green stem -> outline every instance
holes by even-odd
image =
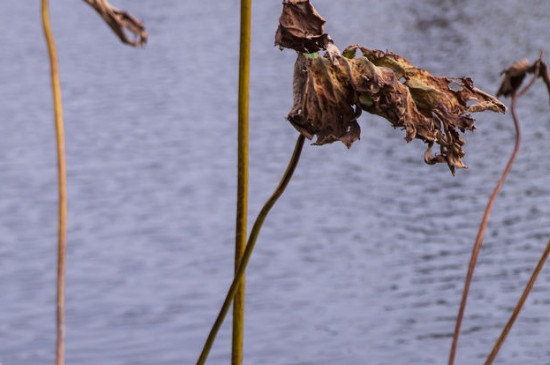
[[[56,365],[64,365],[65,312],[64,314],[65,290],[66,244],[67,194],[67,187],[65,153],[65,149],[61,91],[57,54],[49,18],[49,4],[48,0],[42,0],[42,17],[43,27],[49,54],[54,111],[55,126],[57,145],[58,183],[59,204],[58,219],[58,250],[57,254],[58,258],[57,271],[57,319],[56,324],[57,330],[56,353]]]
[[[297,140],[293,153],[286,170],[279,184],[273,193],[264,205],[257,217],[252,228],[247,244],[240,263],[232,283],[229,289],[224,302],[208,336],[200,356],[196,364],[201,365],[205,364],[207,358],[218,331],[222,324],[244,275],[246,268],[255,245],[260,231],[264,221],[270,210],[285,190],[297,166],[305,139],[301,134]]]
[[[238,171],[237,194],[236,230],[235,239],[235,274],[238,268],[246,246],[248,194],[248,144],[249,102],[249,81],[250,59],[251,17],[251,0],[241,0],[240,46],[238,104]],[[242,365],[243,354],[245,287],[245,279],[243,278],[235,296],[233,304],[233,324],[232,347],[232,365]]]

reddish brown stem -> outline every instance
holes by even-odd
[[[480,251],[482,246],[483,240],[491,211],[497,196],[514,162],[520,147],[521,139],[521,132],[519,122],[515,109],[517,98],[515,92],[512,96],[511,107],[511,111],[514,122],[516,137],[514,148],[507,164],[490,197],[484,212],[475,241],[466,277],[460,305],[457,317],[449,358],[448,364],[453,365],[455,359],[459,336],[471,283],[474,271]],[[517,95],[523,94],[533,83],[537,76],[536,73],[532,81],[521,91]]]
[[[531,291],[538,276],[542,269],[550,254],[550,241],[549,241],[541,257],[528,282],[518,302],[515,307],[510,318],[496,342],[484,365],[491,365],[495,359],[497,355],[520,312],[528,296]]]

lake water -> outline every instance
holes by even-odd
[[[51,1],[52,21],[59,53],[65,112],[69,192],[66,364],[194,364],[231,280],[236,182],[236,112],[239,1],[112,1],[145,21],[151,40],[143,50],[121,45],[101,19],[82,0]],[[487,113],[477,116],[477,131],[466,134],[467,170],[459,170],[454,178],[445,165],[424,165],[422,142],[404,143],[404,132],[392,129],[386,120],[365,114],[361,117],[362,137],[349,151],[340,143],[320,147],[306,145],[294,179],[266,221],[248,270],[245,345],[245,364],[294,365],[446,364],[467,264],[485,203],[513,147],[514,131],[511,117]],[[46,49],[41,28],[38,1],[3,0],[0,4],[0,172],[0,361],[5,365],[53,364],[55,336],[55,283],[57,193],[53,120]],[[424,0],[414,1],[317,0],[314,5],[327,20],[326,30],[340,48],[355,43],[398,53],[435,74],[472,77],[477,86],[494,94],[500,81],[498,72],[521,57],[536,58],[540,49],[550,52],[550,2],[543,0]],[[519,103],[524,139],[516,164],[495,205],[474,280],[459,346],[457,364],[481,364],[490,350],[550,236],[550,150],[550,107],[544,86],[539,82]],[[250,216],[252,220],[279,180],[298,134],[284,119],[292,103],[291,86],[295,52],[272,47],[281,6],[281,0],[254,1],[250,126]],[[501,352],[497,364],[550,364],[550,268],[545,269]],[[210,364],[227,364],[230,352],[230,326],[227,320],[212,351]]]

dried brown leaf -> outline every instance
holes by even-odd
[[[148,35],[141,21],[140,21],[127,12],[118,9],[109,4],[107,0],[83,0],[94,8],[123,43],[135,46],[142,46],[146,43]],[[134,37],[132,39],[128,37],[127,32],[131,33]]]
[[[360,97],[380,100],[372,105],[361,104],[366,111],[385,117],[395,126],[403,126],[407,132],[406,141],[416,138],[427,141],[430,147],[434,142],[439,144],[441,154],[433,157],[428,147],[424,160],[428,163],[446,162],[454,175],[455,168],[467,167],[462,160],[465,154],[462,148],[464,141],[457,131],[475,130],[474,121],[470,113],[488,110],[504,113],[506,109],[502,103],[490,95],[474,87],[471,78],[453,78],[433,76],[425,70],[414,66],[406,59],[396,54],[355,46],[345,49],[344,54],[352,54],[351,48],[359,48],[367,60],[373,64],[370,68],[376,70],[375,78],[367,82],[367,86],[357,90]],[[372,86],[380,82],[384,82],[384,88],[372,95]]]
[[[550,97],[550,76],[547,65],[543,60],[543,53],[541,52],[538,59],[531,65],[527,59],[525,59],[516,62],[506,69],[501,72],[503,78],[496,96],[501,95],[508,97],[515,95],[520,96],[534,83],[538,77],[542,78],[547,88],[548,93]],[[534,74],[533,78],[529,84],[524,87],[522,91],[518,91],[527,73],[531,73]]]
[[[275,44],[283,48],[291,48],[303,53],[314,53],[320,50],[324,50],[331,41],[329,36],[325,33],[323,29],[325,21],[317,12],[311,4],[309,0],[285,0],[283,3],[283,11],[279,20],[279,26],[276,33],[275,40]]]
[[[522,83],[526,75],[532,68],[532,67],[527,59],[523,59],[516,62],[506,69],[501,72],[503,79],[496,95],[499,96],[501,95],[506,97],[510,96],[518,90]]]
[[[289,121],[303,134],[310,139],[317,135],[316,144],[323,144],[341,140],[348,147],[361,136],[357,120],[361,109],[385,118],[395,127],[405,128],[407,141],[417,138],[429,143],[424,158],[427,164],[447,163],[453,175],[456,168],[466,167],[462,160],[465,154],[462,148],[465,142],[459,133],[474,129],[474,120],[470,113],[485,111],[505,112],[505,106],[492,96],[474,87],[471,79],[438,77],[412,65],[404,58],[395,54],[351,45],[341,55],[335,47],[330,47],[324,57],[309,58],[300,54],[296,62],[294,80],[294,104],[288,116]],[[434,156],[430,148],[435,144],[439,144],[440,154]],[[357,48],[361,50],[363,56],[355,57]]]
[[[294,95],[294,104],[287,118],[308,139],[318,136],[315,144],[324,144],[340,140],[348,147],[361,136],[357,119],[362,110],[384,117],[394,126],[405,129],[407,142],[416,138],[425,141],[429,146],[423,157],[428,164],[447,163],[453,175],[456,168],[466,167],[462,160],[465,154],[462,148],[465,142],[458,132],[473,131],[475,122],[470,113],[489,110],[504,113],[506,108],[499,100],[475,87],[470,78],[453,78],[433,76],[425,70],[415,67],[406,59],[396,54],[370,49],[356,45],[350,46],[340,53],[330,40],[322,47],[313,48],[305,43],[310,39],[306,35],[314,34],[318,36],[323,33],[324,20],[319,16],[308,0],[285,1],[275,42],[282,47],[291,48],[309,55],[299,54],[295,67],[293,91]],[[291,42],[282,36],[287,29],[296,31]],[[434,144],[439,144],[440,154],[434,156],[431,149]],[[320,49],[327,49],[324,56],[310,55]],[[356,57],[357,50],[362,52],[362,56]]]
[[[358,116],[354,107],[354,91],[351,85],[349,65],[343,57],[337,55],[337,59],[330,60],[326,57],[307,58],[304,54],[299,54],[295,64],[294,79],[294,104],[288,116],[288,120],[305,136],[310,139],[317,135],[316,144],[320,145],[340,140],[349,148],[354,141],[359,139],[360,129],[356,120]]]
[[[540,76],[543,80],[547,88],[547,90],[550,98],[550,76],[547,65],[546,63],[542,61],[542,56],[541,54],[540,64],[540,68],[539,70]]]

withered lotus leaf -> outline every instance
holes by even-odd
[[[501,96],[509,97],[517,91],[521,85],[527,73],[533,68],[527,59],[523,59],[516,62],[506,69],[501,72],[503,79],[499,88],[497,92],[497,96],[503,95]]]
[[[464,141],[457,132],[474,131],[474,120],[470,113],[488,110],[504,113],[506,109],[502,103],[492,96],[473,86],[473,81],[469,78],[453,78],[433,76],[425,70],[415,67],[406,59],[390,52],[384,52],[357,46],[351,46],[343,52],[350,55],[354,53],[352,48],[359,48],[365,58],[378,68],[384,71],[377,74],[385,74],[384,81],[387,85],[391,84],[394,90],[389,86],[378,94],[385,98],[383,108],[387,110],[396,107],[399,112],[388,116],[378,111],[379,107],[365,107],[366,111],[385,117],[396,127],[401,126],[405,128],[407,132],[406,140],[409,141],[413,138],[418,138],[427,142],[429,147],[424,159],[428,163],[446,162],[454,175],[455,168],[462,168],[466,167],[462,160],[465,154],[462,148]],[[440,146],[441,155],[431,156],[430,146],[435,142]],[[363,93],[358,89],[360,98]],[[406,104],[407,108],[401,106]]]
[[[337,55],[331,60],[325,57],[319,57],[311,58],[299,53],[295,64],[294,77],[294,104],[288,116],[288,120],[305,136],[310,139],[317,135],[316,144],[320,145],[340,140],[349,148],[354,141],[359,139],[360,129],[356,120],[361,111],[352,103],[356,98],[352,87],[350,70],[348,62],[341,56]]]
[[[133,46],[141,46],[146,43],[148,35],[142,23],[127,12],[118,9],[109,4],[107,0],[83,0],[94,8],[123,43]],[[133,39],[129,38],[125,31],[127,31],[134,35]]]
[[[386,118],[395,128],[403,128],[406,132],[406,142],[416,139],[424,140],[429,146],[423,157],[427,164],[446,163],[454,175],[455,169],[467,167],[462,160],[465,154],[462,148],[465,142],[459,133],[476,129],[471,113],[488,110],[503,113],[507,110],[499,100],[475,87],[471,78],[453,78],[432,76],[428,71],[414,66],[406,59],[394,53],[370,49],[356,45],[350,46],[340,53],[327,35],[327,43],[322,47],[311,49],[308,42],[312,35],[322,35],[324,21],[317,13],[308,0],[290,0],[283,3],[284,7],[275,43],[284,48],[292,48],[299,52],[295,66],[293,86],[294,102],[287,118],[297,130],[310,140],[317,135],[316,144],[320,145],[340,140],[349,148],[360,136],[360,128],[357,122],[362,110]],[[434,144],[439,145],[440,153],[434,156],[431,149]],[[293,32],[293,39],[284,37],[286,30]],[[322,56],[316,52],[321,49],[327,50]],[[363,55],[355,57],[359,49]]]
[[[550,76],[547,65],[542,58],[543,56],[542,51],[539,57],[532,65],[526,58],[516,62],[501,72],[503,78],[498,90],[497,96],[501,95],[508,97],[516,95],[525,77],[529,73],[534,74],[534,78],[540,77],[542,78],[547,88],[550,97]]]
[[[539,73],[540,77],[542,78],[546,86],[549,96],[550,98],[550,73],[549,73],[547,64],[543,61],[542,60],[542,53],[539,59],[539,68],[540,66]]]
[[[275,44],[283,48],[291,48],[303,53],[314,53],[320,50],[324,50],[330,42],[330,37],[324,32],[323,28],[325,21],[317,12],[311,4],[309,0],[285,0],[283,3],[283,11],[279,20],[279,26],[276,33],[275,40]]]
[[[415,67],[406,59],[390,52],[384,52],[354,45],[349,47],[342,54],[331,44],[323,57],[299,54],[295,67],[293,92],[294,104],[287,118],[304,136],[310,139],[317,135],[316,144],[320,145],[340,140],[348,147],[361,136],[357,119],[362,110],[385,118],[395,127],[403,128],[406,132],[406,142],[418,138],[429,144],[424,158],[427,164],[447,163],[453,175],[456,168],[466,167],[462,160],[465,154],[462,148],[465,142],[458,132],[474,131],[474,120],[470,113],[488,110],[504,113],[506,108],[500,101],[475,87],[470,78],[450,78],[433,76],[425,70]],[[434,156],[430,148],[435,144],[439,144],[440,154]],[[356,58],[358,48],[363,55]]]

